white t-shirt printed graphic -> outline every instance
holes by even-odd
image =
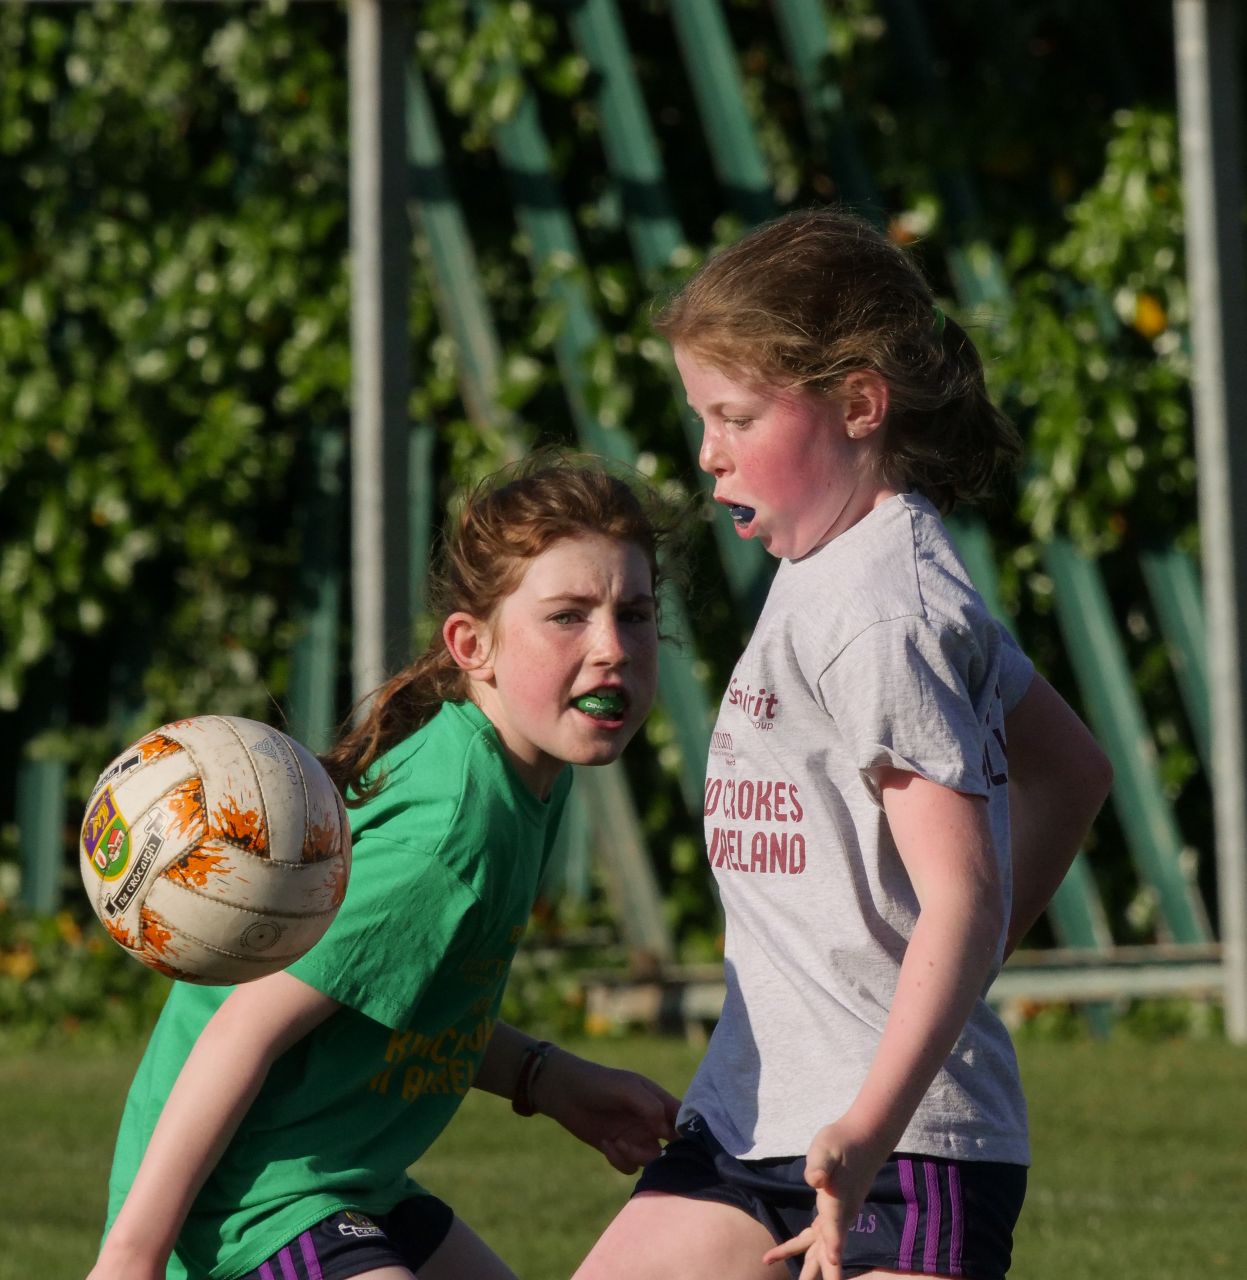
[[[841,1114],[859,1090],[879,1041],[919,906],[879,805],[876,769],[895,765],[962,792],[985,797],[1006,895],[1011,890],[1004,714],[1022,698],[1034,670],[1002,632],[975,593],[933,506],[908,494],[885,503],[852,528],[801,562],[782,562],[759,622],[722,701],[709,756],[705,800],[707,854],[725,907],[727,995],[723,1013],[686,1100],[731,1153],[748,1158],[801,1155],[818,1128]],[[980,999],[953,1054],[909,1125],[900,1149],[916,1154],[1027,1163],[1026,1115],[1012,1047],[1003,1025]]]

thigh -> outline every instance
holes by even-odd
[[[767,1228],[737,1206],[644,1190],[633,1197],[610,1224],[579,1269],[574,1280],[786,1280],[787,1271],[783,1263],[764,1265],[762,1255],[776,1243]]]
[[[459,1219],[455,1218],[443,1242],[417,1270],[418,1280],[516,1280],[514,1273],[475,1232]],[[392,1280],[388,1275],[383,1280]]]

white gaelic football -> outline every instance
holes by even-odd
[[[136,959],[171,977],[208,985],[240,983],[281,970],[305,953],[325,933],[344,897],[352,851],[345,807],[323,767],[304,746],[269,726],[243,718],[207,715],[173,722],[144,736],[116,758],[100,776],[88,803],[80,839],[81,874],[93,909],[111,936]]]

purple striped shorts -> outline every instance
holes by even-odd
[[[1025,1195],[1027,1170],[1016,1164],[954,1160],[897,1153],[885,1163],[849,1231],[842,1256],[845,1280],[875,1269],[969,1280],[1003,1280],[1010,1264],[1013,1232]],[[766,1226],[778,1243],[795,1237],[813,1221],[814,1193],[804,1181],[805,1157],[741,1161],[725,1152],[699,1115],[680,1126],[680,1136],[644,1170],[633,1192],[658,1192],[736,1205]],[[801,1258],[787,1260],[792,1276],[799,1277]]]
[[[243,1280],[347,1280],[384,1266],[404,1266],[415,1273],[444,1241],[453,1222],[453,1211],[444,1202],[431,1195],[420,1195],[402,1202],[385,1214],[367,1214],[348,1209],[329,1215],[292,1240],[253,1271],[247,1273]]]

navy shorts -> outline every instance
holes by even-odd
[[[352,1210],[340,1211],[320,1220],[247,1275],[242,1280],[347,1280],[383,1266],[404,1266],[415,1274],[444,1241],[455,1217],[449,1205],[432,1195],[418,1195],[400,1203],[387,1213],[371,1215]]]
[[[962,1161],[897,1153],[884,1164],[846,1238],[842,1262],[845,1279],[876,1269],[980,1280],[1003,1280],[1011,1262],[1012,1233],[1025,1195],[1027,1170],[1016,1164]],[[679,1127],[679,1136],[645,1169],[632,1193],[657,1192],[734,1205],[763,1224],[779,1244],[796,1236],[812,1223],[815,1195],[804,1179],[805,1157],[741,1160],[727,1154],[699,1115]],[[787,1260],[791,1275],[799,1277],[801,1258]]]

